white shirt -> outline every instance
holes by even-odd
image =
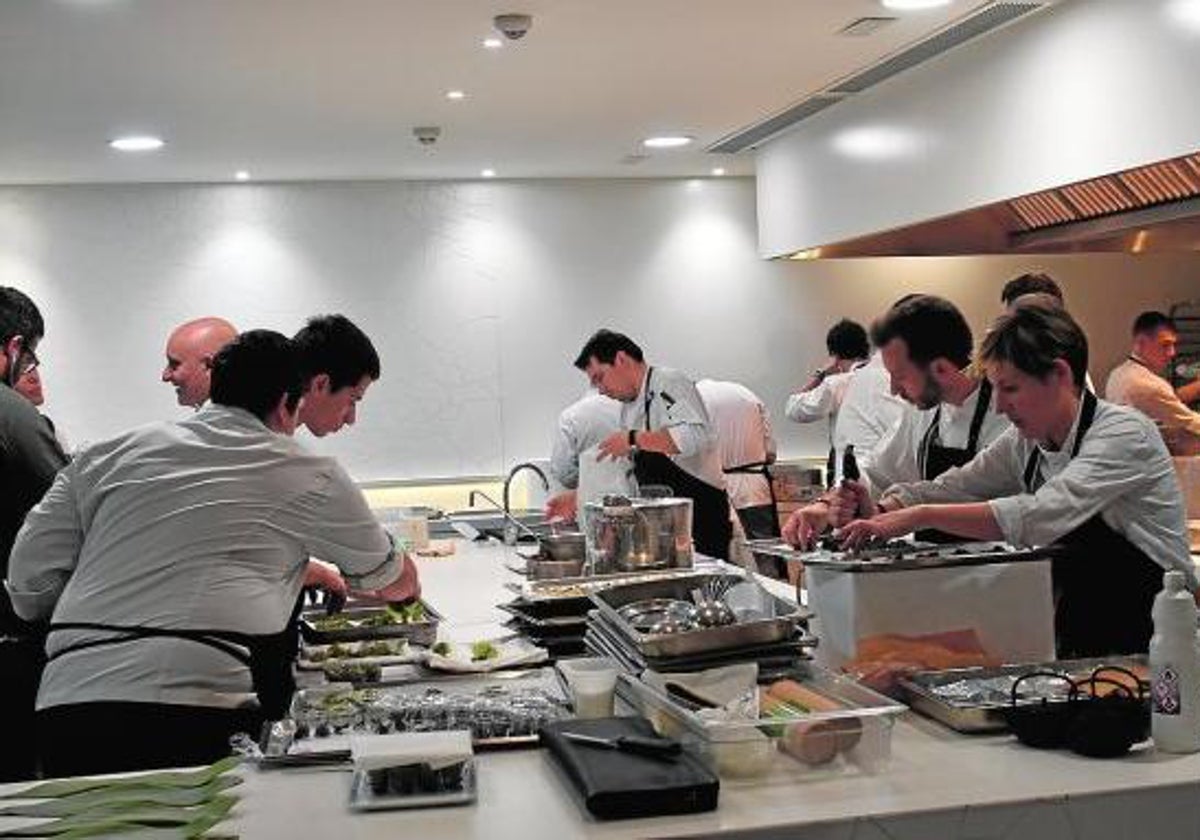
[[[670,456],[676,465],[691,475],[717,488],[724,488],[724,481],[718,442],[705,406],[691,379],[684,373],[668,368],[648,366],[637,396],[632,401],[622,404],[621,428],[625,429],[658,431],[667,430],[679,453]],[[649,380],[649,424],[646,420],[647,380]]]
[[[594,447],[611,434],[621,428],[621,403],[594,391],[590,391],[560,413],[550,460],[550,472],[557,482],[567,489],[575,489],[579,483],[579,457],[581,453]]]
[[[776,445],[772,435],[768,413],[764,404],[751,390],[738,383],[705,379],[697,382],[695,386],[704,402],[717,437],[723,470],[754,464],[773,463],[776,453]],[[770,487],[765,475],[746,473],[727,473],[724,477],[727,492],[735,509],[772,504]]]
[[[863,480],[873,498],[878,499],[891,485],[923,480],[919,465],[919,453],[922,441],[933,421],[937,408],[922,410],[909,403],[905,403],[905,409],[899,422],[876,447],[870,462],[865,468],[860,464]],[[969,443],[971,422],[978,404],[981,388],[977,387],[959,407],[949,403],[941,403],[938,431],[939,444],[946,448],[965,449]],[[984,418],[978,438],[977,453],[982,451],[1011,427],[1009,420],[995,410],[994,398]]]
[[[1079,420],[1079,414],[1060,450],[1049,452],[1011,428],[963,468],[951,470],[931,482],[900,485],[889,490],[907,507],[914,504],[988,501],[1005,541],[1017,546],[1035,546],[1053,543],[1098,514],[1109,527],[1122,535],[1165,569],[1181,569],[1195,588],[1196,575],[1189,556],[1184,503],[1172,462],[1155,427],[1144,415],[1130,409],[1099,400],[1094,420],[1075,457],[1071,458]],[[1041,475],[1045,480],[1034,494],[1025,493],[1023,477],[1033,447],[1041,449]]]
[[[14,547],[7,582],[17,612],[26,619],[179,629],[207,629],[271,635],[284,629],[300,591],[309,555],[336,564],[353,588],[375,589],[394,581],[401,570],[385,532],[371,514],[362,495],[335,459],[311,454],[292,438],[274,433],[248,411],[209,405],[187,420],[144,427],[83,449],[61,472],[41,503],[31,511]],[[70,651],[47,665],[39,690],[38,709],[69,703],[127,701],[230,707],[244,703],[251,688],[248,668],[229,655],[194,641],[157,637]],[[84,639],[112,638],[108,631],[52,631],[47,646],[50,654]]]
[[[798,423],[812,423],[828,417],[829,423],[829,443],[833,446],[838,413],[857,366],[849,371],[827,375],[814,387],[807,391],[795,393],[789,396],[785,406],[785,415],[788,419]]]
[[[1142,363],[1132,357],[1112,370],[1106,382],[1105,399],[1111,402],[1133,407],[1145,414],[1157,424],[1169,451],[1178,456],[1200,455],[1200,414],[1188,408],[1179,398],[1168,382]]]
[[[877,350],[867,363],[853,372],[840,407],[834,432],[833,443],[839,457],[849,443],[854,445],[857,462],[861,468],[871,464],[874,450],[880,441],[899,421],[907,403],[899,397],[892,394],[890,377]]]

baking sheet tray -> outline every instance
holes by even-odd
[[[682,569],[674,568],[670,569],[568,578],[527,581],[520,587],[520,593],[523,598],[530,601],[539,600],[570,598],[587,598],[594,592],[617,586],[633,583],[648,581],[695,578],[709,573],[693,568]]]
[[[425,610],[425,620],[406,623],[367,627],[355,626],[339,629],[319,629],[314,622],[327,616],[323,609],[302,610],[300,622],[301,635],[308,644],[325,644],[391,638],[406,638],[413,644],[429,647],[437,640],[437,627],[442,617],[428,602],[421,600]],[[346,610],[340,614],[354,622],[386,611],[386,607],[365,607]]]
[[[591,598],[607,622],[632,642],[639,653],[646,658],[682,657],[709,654],[733,648],[743,648],[790,640],[795,633],[797,625],[809,615],[802,608],[763,589],[760,594],[773,613],[773,617],[741,621],[731,625],[656,635],[639,632],[617,612],[621,607],[634,602],[658,598],[670,598],[691,601],[692,590],[703,587],[704,583],[714,578],[731,579],[738,583],[754,580],[744,576],[718,573],[695,575],[685,579],[661,579],[617,586],[592,593]]]
[[[1042,560],[1052,558],[1063,551],[1059,546],[1019,549],[1002,542],[971,542],[941,545],[930,543],[901,543],[855,552],[820,549],[805,551],[794,548],[781,539],[747,540],[747,546],[752,553],[777,557],[789,562],[798,562],[807,567],[822,568],[853,573],[873,573],[935,568],[959,567]]]
[[[1010,706],[1008,700],[989,702],[959,702],[938,694],[935,688],[966,680],[983,680],[1024,674],[1036,671],[1053,671],[1070,675],[1076,678],[1089,675],[1094,669],[1105,665],[1122,667],[1139,673],[1148,667],[1146,655],[1135,655],[1007,665],[996,667],[978,667],[919,672],[900,679],[899,684],[911,708],[959,732],[972,733],[994,732],[1008,729],[1003,711]],[[1042,702],[1040,699],[1029,699],[1028,703]]]

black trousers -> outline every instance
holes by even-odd
[[[3,676],[0,691],[0,782],[16,781],[35,778],[36,769],[36,745],[34,735],[34,709],[41,673],[45,663],[44,635],[0,639],[0,672]]]
[[[257,741],[263,722],[262,714],[256,708],[238,709],[151,703],[117,702],[98,702],[55,706],[36,712],[38,755],[43,775],[49,777],[70,776],[209,764],[230,754],[229,737],[240,732],[246,732]]]

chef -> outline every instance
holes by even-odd
[[[639,486],[662,485],[670,487],[676,496],[690,498],[693,503],[693,540],[697,550],[712,557],[727,559],[732,535],[731,509],[725,490],[718,443],[709,416],[692,380],[677,370],[646,365],[641,348],[625,335],[602,328],[589,339],[574,362],[599,392],[622,402],[621,429],[605,438],[599,445],[599,458],[632,457]]]
[[[846,481],[822,499],[795,512],[785,527],[784,536],[794,544],[808,547],[828,525],[838,526],[857,516],[868,516],[876,511],[876,502],[892,484],[935,478],[950,469],[964,464],[1008,429],[1009,421],[996,410],[991,385],[969,370],[973,341],[971,330],[960,310],[948,300],[930,295],[913,295],[901,300],[872,325],[872,336],[890,377],[892,391],[907,403],[899,422],[875,450],[870,460],[860,464],[862,482]],[[945,541],[949,536],[930,530],[918,535],[922,540]]]
[[[590,388],[583,396],[564,409],[559,416],[549,466],[552,477],[566,490],[575,490],[579,484],[579,460],[582,453],[596,446],[620,427],[622,404]]]
[[[969,463],[929,481],[897,485],[886,491],[881,506],[886,512],[847,524],[838,535],[852,548],[869,538],[891,538],[923,528],[935,528],[975,540],[1002,540],[1021,547],[1057,544],[1064,554],[1053,561],[1056,643],[1060,658],[1146,652],[1152,631],[1151,605],[1166,569],[1181,569],[1194,589],[1197,580],[1188,552],[1183,501],[1169,454],[1152,422],[1134,410],[1101,401],[1083,387],[1088,358],[1087,338],[1076,322],[1061,308],[1024,302],[996,322],[982,344],[980,356],[996,394],[998,407],[1014,425]]]

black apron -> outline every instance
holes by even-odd
[[[970,426],[967,446],[963,450],[943,446],[939,439],[940,403],[935,411],[932,422],[923,437],[918,450],[918,465],[922,480],[931,481],[952,468],[960,467],[971,461],[977,453],[980,433],[991,403],[992,387],[987,378],[980,381],[977,402]],[[934,529],[921,529],[915,535],[916,540],[937,543],[963,542],[965,538]]]
[[[140,626],[120,626],[97,623],[69,622],[51,624],[49,630],[92,630],[119,633],[119,637],[82,641],[56,651],[47,657],[47,664],[68,653],[89,648],[123,643],[146,638],[168,638],[183,639],[206,645],[227,654],[250,669],[253,687],[266,720],[280,720],[287,715],[295,687],[292,665],[297,653],[298,636],[294,628],[296,618],[295,614],[280,633],[258,635],[219,630],[166,629]]]
[[[778,517],[777,501],[768,462],[757,462],[723,469],[724,475],[746,474],[763,476],[767,482],[771,500],[769,504],[735,509],[748,539],[763,539],[777,537],[781,535]]]
[[[1067,549],[1052,561],[1052,577],[1055,601],[1055,633],[1058,659],[1081,658],[1147,652],[1153,629],[1151,610],[1154,598],[1162,586],[1164,569],[1122,535],[1114,531],[1098,514],[1054,543]],[[1093,421],[1097,403],[1096,397],[1085,388],[1081,415],[1071,457],[1077,455],[1083,439]],[[1026,493],[1034,493],[1043,483],[1040,474],[1040,450],[1035,447],[1027,462],[1023,478]]]
[[[724,489],[715,487],[683,470],[668,456],[662,453],[646,452],[639,449],[634,457],[634,473],[641,487],[654,484],[669,486],[677,497],[688,498],[693,501],[692,522],[692,536],[696,550],[708,556],[724,560],[728,559],[732,530],[729,499]],[[652,367],[647,373],[644,403],[645,430],[650,432],[649,411],[654,394],[651,389]]]

